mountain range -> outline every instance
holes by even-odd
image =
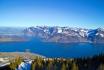
[[[74,28],[70,27],[66,27],[52,26],[54,27],[46,26],[37,26],[35,27],[29,27],[25,29],[24,29],[23,33],[24,31],[24,35],[31,38],[32,37],[33,38],[37,38],[41,40],[42,41],[47,42],[51,42],[66,43],[73,43],[82,42],[97,43],[104,43],[104,29],[103,28],[91,29],[80,28],[72,27]]]
[[[104,43],[104,30],[103,28],[91,29],[82,28],[70,27],[66,27],[52,26],[54,27],[46,26],[37,26],[33,27],[21,28],[5,27],[0,27],[0,41],[23,41],[27,40],[25,41],[29,40],[38,39],[44,42],[50,42],[65,43],[76,43],[81,42],[96,43]]]

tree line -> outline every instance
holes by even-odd
[[[67,59],[61,58],[37,58],[33,59],[32,63],[31,64],[31,70],[104,70],[104,55],[102,54],[100,55],[91,57],[81,58],[76,58],[70,59],[72,58]],[[23,60],[23,59],[19,57],[11,61],[10,65],[8,67],[9,70],[15,70],[18,66]]]

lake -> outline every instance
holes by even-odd
[[[102,53],[104,53],[104,44],[98,44],[84,43],[73,43],[67,44],[59,43],[55,43],[41,42],[33,41],[30,41],[26,42],[0,42],[0,52],[13,52],[17,51],[19,52],[23,52],[27,49],[31,50],[30,51],[30,52],[35,53],[48,57],[56,57],[71,58],[76,58],[86,56],[91,56],[96,55]]]

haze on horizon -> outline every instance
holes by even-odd
[[[46,25],[49,26],[67,26],[72,27],[93,28],[97,28],[101,27],[104,28],[104,1],[102,0],[0,0],[0,28],[1,26],[14,27],[23,27],[38,26],[42,26]]]

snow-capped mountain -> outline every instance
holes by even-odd
[[[88,42],[103,43],[104,41],[104,29],[99,28],[97,29],[91,29],[77,28],[63,27],[53,26],[55,27],[43,26],[37,26],[35,27],[30,27],[24,30],[24,32],[27,36],[31,37],[35,37],[39,38],[43,41],[50,42],[59,42],[64,43],[79,42]]]

